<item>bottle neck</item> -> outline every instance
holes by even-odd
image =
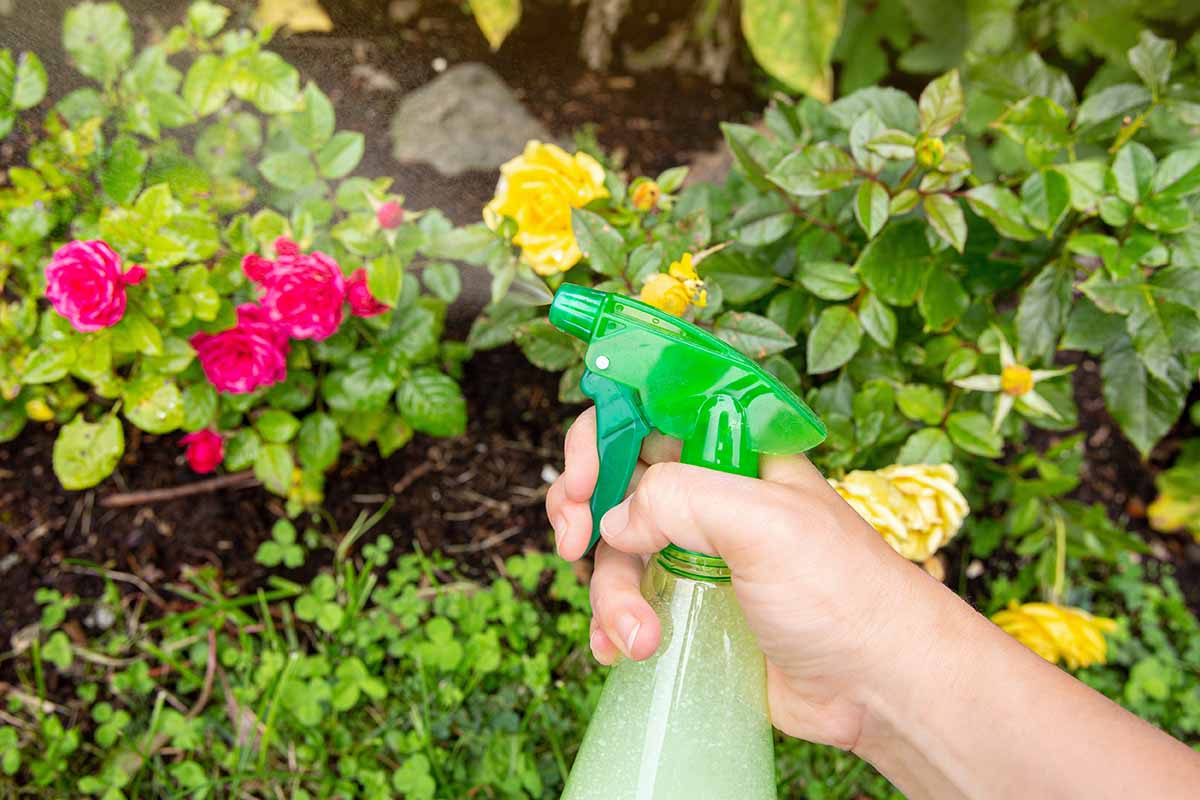
[[[729,583],[731,579],[730,569],[722,558],[687,550],[670,544],[656,555],[657,563],[667,572],[680,577],[712,583]]]

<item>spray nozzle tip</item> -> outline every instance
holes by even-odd
[[[594,333],[596,322],[600,314],[605,296],[604,292],[574,284],[564,283],[557,291],[549,311],[549,320],[558,330],[588,342]]]

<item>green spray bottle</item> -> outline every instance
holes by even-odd
[[[740,610],[730,584],[730,570],[721,558],[669,546],[650,560],[641,589],[661,620],[662,640],[656,654],[641,662],[621,660],[613,667],[567,782],[563,800],[765,800],[776,797],[772,732],[767,706],[765,662]],[[593,530],[589,548],[597,543],[601,516],[624,498],[645,437],[652,428],[683,441],[682,462],[756,478],[759,453],[790,454],[805,451],[825,439],[825,427],[807,405],[751,359],[703,330],[639,301],[567,283],[559,288],[548,314],[553,326],[588,343],[581,388],[596,404],[600,473],[591,503]]]

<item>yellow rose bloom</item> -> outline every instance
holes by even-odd
[[[935,465],[893,465],[877,471],[854,470],[840,480],[830,480],[831,485],[864,520],[871,524],[896,551],[910,560],[924,562],[956,535],[969,511],[966,499],[957,488],[957,472],[951,464]]]
[[[1096,617],[1081,609],[1046,603],[1031,603],[1019,604],[1012,600],[1007,608],[993,615],[992,621],[1003,630],[1046,660],[1056,664],[1061,660],[1072,670],[1106,662],[1107,648],[1103,633],[1115,630],[1118,624],[1112,619]]]
[[[596,160],[584,153],[569,154],[557,146],[532,140],[528,142],[522,154],[503,165],[495,196],[483,211],[484,222],[495,231],[505,216],[517,222],[517,233],[512,240],[522,248],[523,259],[536,273],[546,276],[567,271],[581,259],[582,255],[572,229],[571,210],[609,195],[604,186],[604,170]]]
[[[703,307],[707,306],[707,290],[695,269],[693,255],[686,252],[680,260],[672,263],[667,272],[652,275],[643,286],[639,299],[650,305],[677,316],[681,316],[689,306]]]
[[[632,204],[637,210],[644,211],[648,211],[657,206],[661,193],[660,188],[656,182],[652,181],[645,181],[637,185],[632,192]]]

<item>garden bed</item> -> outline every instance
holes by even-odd
[[[0,580],[6,598],[0,609],[0,643],[39,616],[34,590],[46,587],[83,597],[99,596],[103,580],[86,564],[130,574],[155,587],[178,580],[186,567],[210,566],[240,591],[253,590],[271,573],[254,560],[256,550],[282,511],[279,500],[260,488],[226,489],[168,501],[107,509],[103,499],[128,489],[140,491],[180,486],[199,480],[187,467],[174,437],[143,436],[132,441],[113,480],[95,489],[69,493],[58,486],[49,463],[54,431],[32,425],[19,439],[0,447],[0,529]],[[391,458],[380,458],[373,448],[348,447],[328,479],[326,511],[337,535],[346,532],[360,514],[375,512],[390,499],[394,500],[372,534],[386,533],[396,540],[398,553],[410,552],[414,546],[453,555],[466,575],[477,577],[493,573],[499,560],[529,547],[545,549],[548,537],[542,504],[545,469],[560,470],[563,423],[576,410],[556,402],[557,377],[531,367],[514,347],[481,354],[467,365],[468,432],[454,439],[416,438]],[[323,563],[315,556],[301,569],[277,572],[294,580],[311,577]],[[147,613],[157,616],[170,608],[150,608]]]

